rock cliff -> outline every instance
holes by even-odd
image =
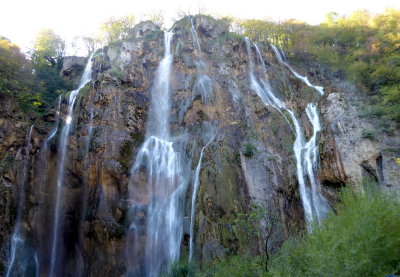
[[[189,244],[190,201],[193,188],[193,178],[202,147],[208,142],[207,134],[212,133],[216,137],[204,150],[199,178],[194,234],[195,258],[202,262],[247,250],[257,253],[264,250],[258,243],[244,245],[237,233],[235,219],[239,213],[248,212],[252,203],[261,203],[279,214],[280,226],[275,239],[276,245],[305,228],[304,214],[297,181],[293,145],[295,139],[291,125],[284,115],[271,106],[265,106],[249,83],[249,62],[244,38],[229,31],[227,22],[202,16],[179,20],[172,28],[174,35],[172,42],[173,62],[171,77],[172,106],[170,118],[171,133],[176,140],[176,146],[185,158],[189,184],[182,206],[184,210],[184,234],[180,253],[187,253]],[[63,270],[65,276],[123,276],[129,263],[141,263],[128,260],[129,196],[130,169],[145,137],[151,90],[158,65],[164,53],[163,32],[151,22],[145,22],[135,27],[126,41],[115,43],[97,51],[94,55],[92,80],[80,91],[74,107],[74,119],[67,148],[65,180],[62,192],[63,235],[62,240]],[[260,45],[264,64],[255,64],[257,72],[267,71],[273,89],[281,100],[297,114],[308,138],[312,135],[312,127],[305,113],[306,104],[312,100],[318,104],[323,130],[319,135],[319,176],[323,194],[333,206],[337,200],[337,191],[341,186],[350,185],[357,187],[366,176],[391,193],[400,193],[399,175],[399,134],[397,128],[373,138],[368,131],[378,128],[378,123],[362,116],[362,108],[366,100],[358,90],[346,81],[332,77],[327,69],[300,64],[295,67],[313,82],[325,88],[325,93],[321,98],[316,90],[307,86],[278,61],[269,45]],[[57,106],[42,118],[36,118],[32,135],[26,203],[23,219],[27,234],[26,241],[35,251],[41,276],[47,276],[51,245],[49,239],[53,227],[56,178],[59,155],[58,140],[68,105],[68,97],[63,96],[60,107],[60,117],[57,116]],[[0,110],[0,241],[2,251],[0,271],[4,271],[10,259],[10,243],[20,182],[21,167],[31,121],[18,112],[13,100],[5,99]],[[146,182],[138,180],[138,201],[146,204]],[[72,64],[63,69],[64,76],[74,77],[77,71]],[[137,222],[146,221],[145,209],[135,213]],[[59,130],[48,140],[50,133],[57,125]],[[192,32],[194,28],[198,41]]]

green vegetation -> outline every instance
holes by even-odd
[[[347,17],[332,13],[328,14],[324,23],[314,26],[294,20],[288,20],[280,22],[257,20],[249,20],[239,21],[238,24],[244,34],[258,41],[267,41],[280,46],[290,58],[305,61],[312,59],[320,63],[324,63],[334,70],[345,75],[370,96],[370,105],[388,120],[400,121],[400,85],[400,10],[388,9],[381,14],[373,15],[366,11],[357,11]]]
[[[246,143],[244,146],[244,153],[243,151],[244,156],[248,157],[252,157],[257,150],[257,149],[254,145],[250,143]]]
[[[52,106],[59,94],[71,89],[71,85],[60,77],[60,71],[62,67],[62,58],[64,51],[64,42],[52,30],[43,30],[37,37],[30,55],[30,60],[23,54],[19,48],[4,37],[0,37],[0,95],[10,95],[16,98],[20,104],[21,108],[24,112],[31,112],[42,113]]]
[[[132,15],[127,15],[120,17],[116,18],[112,17],[107,21],[103,23],[100,29],[101,33],[100,38],[101,41],[107,44],[113,43],[124,39],[128,37],[130,29],[134,27],[135,23],[135,17]]]
[[[187,259],[183,260],[183,258],[181,262],[176,262],[171,265],[170,271],[162,276],[169,277],[192,277],[196,276],[196,268],[194,263],[188,262],[187,263]]]
[[[130,163],[132,159],[133,151],[133,142],[129,140],[125,140],[121,145],[119,151],[119,158],[118,160],[123,170],[123,172],[127,173],[128,172],[130,167]]]
[[[379,134],[379,130],[373,129],[369,130],[363,130],[362,133],[362,137],[367,139],[374,140],[376,139],[378,134]]]
[[[34,47],[31,53],[31,58],[33,69],[33,73],[37,79],[37,83],[39,86],[41,105],[39,106],[40,110],[38,111],[44,111],[51,106],[57,98],[59,94],[64,93],[72,89],[72,85],[63,79],[60,75],[63,63],[63,56],[65,52],[65,44],[63,40],[51,30],[45,30],[39,33],[34,44]]]
[[[14,158],[10,153],[6,152],[0,155],[0,173],[6,172],[12,165],[14,161]]]
[[[400,205],[394,197],[386,195],[377,188],[369,185],[363,192],[355,193],[347,188],[342,190],[340,197],[341,201],[336,208],[336,213],[329,216],[321,227],[316,227],[311,234],[298,239],[293,239],[286,242],[280,251],[273,259],[270,265],[272,276],[383,276],[387,274],[398,274],[400,267],[400,235],[398,231],[400,227]]]
[[[382,276],[386,274],[398,274],[400,267],[399,253],[400,245],[400,234],[396,231],[400,226],[400,211],[399,203],[393,198],[384,194],[375,187],[367,187],[363,193],[355,193],[348,189],[344,189],[341,193],[341,201],[336,210],[337,214],[332,214],[325,221],[323,225],[315,228],[312,234],[299,238],[287,241],[278,254],[274,256],[270,263],[268,272],[262,270],[263,257],[250,258],[249,256],[234,256],[221,261],[205,270],[198,276],[224,276],[223,272],[230,272],[229,276]]]
[[[268,266],[268,261],[271,254],[275,253],[280,245],[280,242],[278,234],[281,230],[281,225],[278,212],[264,206],[257,204],[252,204],[250,213],[239,213],[235,221],[237,234],[245,249],[247,248],[246,254],[257,252],[264,252],[265,269],[267,272]],[[262,249],[250,249],[249,245],[257,245],[257,248],[264,248]],[[258,241],[263,241],[263,247],[259,246]]]
[[[265,270],[265,261],[264,257],[260,256],[256,257],[252,257],[247,255],[241,256],[231,256],[221,260],[216,263],[209,264],[196,273],[195,277],[224,277],[228,276],[233,277],[250,277],[267,276]]]
[[[335,208],[335,213],[331,213],[321,226],[315,226],[312,233],[290,239],[284,243],[280,251],[271,258],[266,271],[265,264],[267,259],[265,255],[252,256],[248,253],[226,257],[220,260],[216,260],[197,269],[194,275],[169,275],[173,276],[250,276],[319,276],[385,276],[389,274],[400,274],[400,224],[400,205],[396,198],[385,194],[374,185],[368,185],[358,192],[354,192],[349,188],[343,188],[340,194],[340,202]],[[239,215],[236,223],[244,225],[243,232],[251,231],[249,233],[239,233],[243,240],[253,236],[257,229],[251,219],[260,219],[258,209],[254,209],[248,214]],[[177,268],[185,268],[185,265],[177,264]]]

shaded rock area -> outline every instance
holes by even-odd
[[[83,57],[73,56],[65,56],[67,57],[63,57],[63,66],[60,73],[64,78],[68,80],[72,80],[75,86],[77,86],[79,82],[80,77],[83,72],[84,69],[87,61],[87,58]]]
[[[192,21],[199,37],[202,53],[198,51],[190,30],[190,18],[185,17],[173,25],[174,36],[171,47],[174,59],[171,76],[172,108],[170,122],[172,135],[188,166],[188,174],[193,174],[202,148],[207,142],[203,136],[209,125],[215,129],[215,138],[204,151],[196,205],[195,234],[195,258],[202,263],[249,250],[256,254],[264,251],[261,247],[242,244],[234,224],[238,214],[250,211],[253,202],[270,208],[279,214],[278,244],[306,227],[299,193],[293,149],[294,135],[290,122],[274,108],[264,105],[249,85],[248,60],[244,38],[230,32],[226,21],[203,16],[195,16]],[[126,246],[129,229],[128,220],[130,168],[145,137],[147,115],[156,69],[163,55],[163,32],[151,22],[144,22],[132,29],[129,39],[105,47],[94,54],[92,81],[81,90],[74,106],[74,119],[67,149],[65,182],[62,192],[64,268],[65,276],[123,276],[129,263]],[[312,127],[305,113],[305,106],[312,100],[318,104],[324,131],[319,134],[320,152],[320,178],[324,194],[332,205],[336,203],[338,189],[348,184],[356,186],[367,176],[390,193],[399,193],[399,136],[398,131],[371,139],[365,132],[376,127],[376,122],[360,117],[360,109],[365,103],[364,96],[347,82],[333,78],[323,72],[316,73],[299,65],[300,72],[311,77],[312,83],[324,86],[326,93],[321,99],[317,92],[294,77],[287,68],[279,64],[268,44],[260,46],[273,91],[298,115],[308,137],[312,136]],[[40,118],[36,118],[32,139],[27,208],[24,216],[29,234],[26,238],[35,250],[44,276],[48,270],[51,243],[48,235],[52,233],[57,167],[59,157],[58,140],[68,104],[65,96],[61,104],[61,121],[57,121],[55,109]],[[13,226],[19,174],[18,165],[26,155],[23,151],[31,123],[11,100],[3,98],[0,113],[0,229],[1,259],[0,272],[4,271],[9,259],[10,236]],[[196,81],[196,61],[202,59],[212,85],[210,102],[204,102],[199,91],[194,89]],[[62,75],[71,80],[78,77],[86,62],[84,57],[65,57]],[[190,216],[191,181],[182,205],[186,219]],[[143,225],[146,220],[146,208],[144,204],[135,215]],[[182,253],[187,253],[189,232],[187,227],[182,242]],[[49,133],[58,124],[59,128],[53,139],[46,141]],[[262,64],[255,63],[257,73],[263,71]],[[147,192],[143,187],[143,200]]]

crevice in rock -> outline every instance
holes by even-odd
[[[375,182],[377,185],[378,183],[378,179],[376,170],[367,162],[369,161],[365,161],[361,164],[362,172],[363,179],[373,182]]]
[[[379,185],[382,185],[384,181],[383,169],[382,162],[382,155],[378,155],[380,156],[376,159],[376,166],[377,178]]]

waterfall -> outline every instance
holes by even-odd
[[[158,276],[171,263],[179,258],[181,241],[183,234],[183,210],[181,206],[187,183],[182,168],[182,157],[174,148],[174,143],[170,136],[169,116],[171,108],[169,80],[173,57],[170,50],[171,41],[173,36],[173,32],[165,32],[164,40],[165,48],[164,57],[159,65],[154,86],[151,93],[151,103],[147,125],[146,139],[141,147],[131,170],[131,176],[140,176],[143,170],[146,177],[146,196],[142,203],[131,204],[130,212],[135,213],[139,207],[147,207],[147,213],[145,230],[144,255],[140,276]],[[128,245],[128,259],[131,253],[139,253],[140,222],[137,222],[133,219],[130,225],[129,231],[134,233],[133,246]],[[134,201],[137,192],[135,186],[140,180],[134,179],[129,187],[130,193],[130,200]],[[138,274],[136,268],[128,260],[128,274]],[[137,260],[139,257],[131,257]]]
[[[199,53],[201,53],[201,49],[200,44],[198,37],[197,32],[194,26],[193,19],[192,17],[188,17],[190,18],[191,27],[190,29],[192,36],[194,42],[195,42]]]
[[[191,204],[190,223],[190,232],[189,251],[189,260],[192,260],[193,256],[194,246],[194,230],[195,212],[196,198],[200,183],[200,172],[202,163],[203,153],[205,149],[213,140],[215,136],[212,136],[211,138],[206,145],[204,145],[200,152],[200,155],[198,163],[195,172],[193,183],[193,188],[191,200]]]
[[[194,87],[194,92],[195,92],[201,95],[202,101],[205,105],[206,104],[212,101],[212,96],[213,90],[212,81],[207,74],[207,68],[206,64],[202,61],[202,54],[199,39],[194,25],[192,16],[191,18],[190,16],[191,28],[190,28],[193,40],[198,51],[199,57],[197,61],[195,62],[196,66],[197,76],[196,74],[196,79]]]
[[[329,210],[329,205],[326,199],[322,196],[321,189],[319,182],[315,173],[318,171],[318,154],[317,135],[320,130],[321,132],[321,127],[316,104],[312,103],[309,103],[306,108],[306,112],[309,119],[312,124],[313,128],[313,132],[312,136],[308,142],[304,145],[305,153],[305,161],[307,173],[309,180],[311,184],[311,196],[313,204],[315,219],[320,223],[325,216]]]
[[[295,71],[288,63],[284,61],[281,54],[279,50],[276,46],[271,44],[271,46],[275,54],[277,59],[279,62],[280,63],[286,66],[295,76],[296,77],[304,82],[307,86],[312,87],[317,90],[320,94],[321,96],[325,94],[324,93],[323,87],[319,86],[312,85],[309,81],[307,77],[303,76],[302,76]]]
[[[22,262],[18,263],[17,264],[16,259],[22,260],[25,253],[24,249],[26,248],[25,233],[23,222],[23,211],[25,207],[25,203],[26,193],[29,171],[30,151],[32,148],[31,140],[34,124],[32,124],[29,132],[27,144],[25,148],[25,157],[23,163],[22,174],[18,196],[18,200],[16,221],[12,235],[11,242],[11,255],[10,262],[7,269],[6,277],[13,276],[12,272],[19,270],[23,272],[27,272],[27,264]]]
[[[85,155],[87,155],[90,149],[90,142],[92,137],[93,129],[93,120],[94,112],[92,107],[90,110],[89,123],[89,125],[87,129],[88,134],[86,139],[84,147]],[[87,159],[85,159],[85,163],[87,163]],[[85,167],[86,169],[86,166]]]
[[[67,151],[68,141],[70,131],[73,118],[73,111],[75,102],[80,90],[91,80],[92,68],[92,56],[90,56],[81,79],[78,89],[71,91],[69,96],[68,107],[68,111],[63,128],[60,135],[59,146],[59,157],[57,177],[56,194],[54,216],[54,221],[52,239],[51,258],[49,276],[58,276],[57,267],[62,261],[59,261],[60,253],[59,249],[60,239],[62,238],[61,221],[62,221],[60,207],[61,209],[61,201],[62,189],[64,181],[65,167],[65,163]]]
[[[250,40],[246,37],[245,39],[249,62],[249,72],[250,86],[257,94],[265,105],[269,105],[273,107],[286,117],[282,111],[286,111],[289,114],[294,126],[295,141],[293,146],[296,162],[296,168],[301,198],[308,230],[310,231],[313,222],[320,222],[329,210],[329,204],[322,194],[321,189],[317,175],[318,168],[317,135],[321,128],[317,111],[316,105],[312,103],[308,104],[306,111],[307,115],[313,126],[313,134],[309,141],[305,141],[304,133],[294,112],[287,107],[274,93],[271,88],[263,59],[258,46],[254,44],[260,64],[262,68],[263,77],[257,79],[254,73],[254,64],[250,44]],[[275,51],[278,61],[286,64],[283,60],[278,50],[276,48]],[[307,186],[307,179],[311,185]]]
[[[321,187],[317,178],[318,176],[314,173],[318,171],[317,164],[318,166],[318,156],[317,135],[319,131],[322,131],[316,104],[312,103],[309,103],[306,108],[306,113],[313,127],[313,134],[308,142],[302,146],[306,169],[305,168],[311,187],[310,198],[312,202],[313,216],[312,221],[316,221],[320,223],[330,209],[328,202],[321,194]],[[278,48],[271,44],[271,46],[275,54],[278,61],[283,64],[298,78],[304,82],[307,86],[312,87],[320,93],[321,97],[324,93],[323,87],[314,85],[309,82],[308,78],[300,75],[286,62],[283,59]]]

